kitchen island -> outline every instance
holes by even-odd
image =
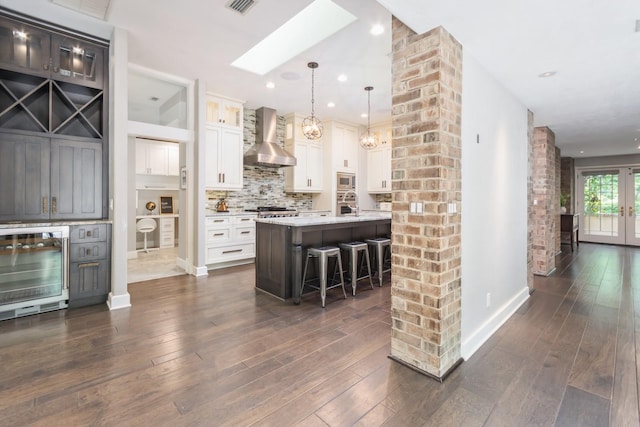
[[[378,237],[391,237],[391,220],[390,215],[363,216],[260,218],[256,219],[256,288],[284,300],[292,298],[295,304],[300,303],[300,286],[308,247],[337,246],[339,243]],[[315,275],[315,267],[312,271],[311,262],[308,274]]]

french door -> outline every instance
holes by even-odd
[[[576,188],[576,212],[580,213],[580,241],[603,243],[634,245],[640,245],[640,217],[638,213],[640,206],[640,167],[626,167],[603,170],[584,170],[579,173]]]

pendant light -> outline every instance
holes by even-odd
[[[316,140],[322,137],[323,131],[323,126],[319,119],[316,118],[314,114],[314,70],[318,67],[318,63],[314,62],[310,62],[306,65],[312,70],[311,101],[311,115],[303,119],[302,124],[302,131],[306,138],[310,140]]]
[[[368,92],[368,110],[367,117],[368,121],[366,134],[363,135],[360,141],[361,146],[366,149],[371,149],[375,148],[378,144],[378,142],[374,135],[371,134],[370,129],[370,93],[373,88],[372,86],[368,86],[363,89]]]

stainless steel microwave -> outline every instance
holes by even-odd
[[[337,172],[337,190],[342,191],[355,190],[356,186],[356,179],[355,174],[349,173]]]

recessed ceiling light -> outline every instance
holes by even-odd
[[[384,27],[380,24],[376,24],[371,27],[370,32],[373,35],[379,35],[384,33]]]
[[[581,149],[580,154],[584,154],[584,151],[582,150]]]
[[[543,78],[554,76],[556,73],[556,71],[549,71],[542,73],[537,76]]]
[[[368,116],[368,114],[366,113],[362,113],[361,116],[363,118],[367,118]]]
[[[265,86],[269,89],[271,89],[275,88],[275,83],[270,81],[268,82],[267,82]]]
[[[345,74],[341,74],[337,77],[338,81],[342,82],[346,82],[348,79],[347,75]]]
[[[329,102],[327,105],[327,107],[332,108],[336,107],[335,106],[335,103],[333,102]]]
[[[232,65],[236,67],[256,74],[263,75],[286,62],[352,23],[358,18],[330,0],[316,0],[305,8],[234,61]]]

